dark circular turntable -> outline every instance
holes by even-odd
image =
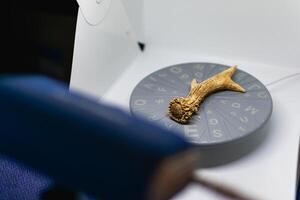
[[[191,142],[203,147],[234,143],[239,140],[249,137],[263,127],[270,117],[272,112],[272,98],[266,87],[258,80],[250,74],[238,69],[233,76],[232,79],[246,89],[246,93],[242,93],[231,91],[223,91],[212,94],[205,99],[200,106],[199,110],[192,118],[188,124],[181,124],[174,121],[167,116],[167,111],[170,101],[175,97],[182,97],[186,96],[190,89],[191,82],[193,78],[200,82],[230,67],[220,64],[204,63],[186,63],[167,67],[154,72],[146,77],[138,83],[131,95],[130,104],[131,114],[141,116],[164,127],[175,131],[185,136]]]

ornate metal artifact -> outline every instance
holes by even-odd
[[[222,90],[230,90],[240,92],[247,92],[243,87],[236,83],[231,79],[232,75],[236,72],[237,66],[233,66],[228,69],[213,76],[207,79],[200,83],[198,83],[196,79],[192,79],[190,91],[186,97],[177,97],[172,100],[169,105],[168,112],[169,117],[177,122],[184,124],[188,123],[194,113],[198,111],[200,105],[204,98],[210,94]]]

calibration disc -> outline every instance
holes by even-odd
[[[230,66],[208,63],[185,63],[164,68],[153,73],[144,78],[135,88],[131,95],[130,104],[130,110],[133,115],[141,116],[185,136],[191,142],[203,146],[210,146],[228,143],[239,140],[256,132],[267,122],[272,112],[272,99],[267,89],[261,82],[251,75],[241,70],[237,70],[233,76],[232,79],[246,89],[246,93],[242,93],[231,91],[223,91],[212,94],[205,99],[200,106],[199,110],[192,118],[188,124],[183,125],[171,120],[167,114],[169,103],[174,97],[186,97],[189,91],[192,78],[200,82],[228,68]]]

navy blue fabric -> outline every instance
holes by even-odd
[[[0,119],[1,123],[0,146],[0,152],[5,154],[43,173],[48,175],[56,181],[107,200],[112,199],[143,199],[146,187],[159,162],[166,157],[190,148],[189,144],[181,137],[137,118],[132,117],[120,110],[106,105],[101,105],[95,101],[74,93],[70,93],[64,85],[44,77],[5,77],[0,79]]]
[[[296,200],[300,200],[300,186],[298,181],[297,195],[296,193]]]
[[[0,156],[0,200],[38,200],[42,192],[46,191],[49,187],[53,185],[53,181],[49,178],[45,176],[43,176],[32,170],[27,167],[21,165],[21,164],[9,159],[4,156]]]

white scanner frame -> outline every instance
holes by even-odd
[[[94,96],[106,102],[128,110],[130,94],[137,83],[150,73],[169,65],[187,62],[210,62],[230,65],[237,64],[239,68],[252,74],[266,84],[287,75],[299,72],[300,58],[300,2],[295,0],[257,0],[249,1],[228,0],[224,1],[216,0],[205,1],[201,0],[111,0],[109,9],[95,8],[93,0],[78,0],[81,8],[78,13],[71,81],[71,89],[77,89]],[[295,200],[297,177],[298,149],[299,145],[300,122],[300,80],[296,77],[292,80],[288,80],[269,87],[270,92],[273,98],[274,106],[273,114],[270,121],[269,135],[260,147],[248,155],[238,160],[223,166],[202,170],[202,175],[240,189],[244,192],[251,194],[259,199],[282,200]],[[173,199],[180,200],[205,199],[207,200],[221,198],[192,185]],[[137,42],[142,42],[146,44],[145,52],[140,51]]]

